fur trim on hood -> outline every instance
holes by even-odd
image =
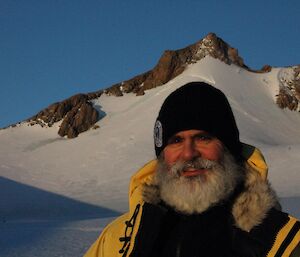
[[[232,212],[237,226],[245,231],[250,231],[254,227],[262,223],[268,212],[272,208],[281,209],[278,199],[275,192],[271,187],[268,181],[262,179],[258,172],[251,167],[246,164],[246,178],[244,186],[245,190],[238,195],[233,204]]]

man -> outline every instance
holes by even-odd
[[[238,129],[230,106],[224,94],[219,90],[203,82],[193,82],[185,85],[169,95],[162,106],[155,124],[154,137],[157,160],[150,162],[134,175],[131,180],[129,193],[130,211],[114,221],[105,228],[98,240],[94,243],[85,256],[90,257],[102,256],[109,257],[123,256],[142,257],[259,257],[300,256],[300,223],[296,219],[281,211],[275,194],[266,180],[267,167],[259,150],[240,142]]]

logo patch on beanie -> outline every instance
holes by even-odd
[[[162,132],[163,132],[162,129],[162,125],[160,121],[158,120],[157,119],[154,127],[154,138],[155,146],[157,147],[161,147],[163,145]]]

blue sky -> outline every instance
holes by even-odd
[[[25,119],[56,101],[60,101],[77,93],[85,93],[105,88],[151,69],[157,62],[163,51],[169,49],[173,50],[185,47],[201,39],[210,32],[214,32],[225,41],[237,49],[247,65],[255,69],[267,64],[274,66],[287,66],[300,64],[300,29],[299,22],[300,0],[249,1],[211,0],[156,0],[152,1],[130,0],[14,0],[0,0],[0,84],[1,90],[0,113],[0,128]]]

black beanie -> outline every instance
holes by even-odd
[[[154,127],[154,139],[156,156],[158,157],[167,144],[169,139],[178,132],[192,129],[203,130],[218,138],[227,148],[236,159],[240,161],[241,151],[241,144],[239,138],[239,133],[232,110],[226,97],[220,90],[210,85],[203,82],[191,82],[179,88],[170,94],[165,100],[161,108]]]

